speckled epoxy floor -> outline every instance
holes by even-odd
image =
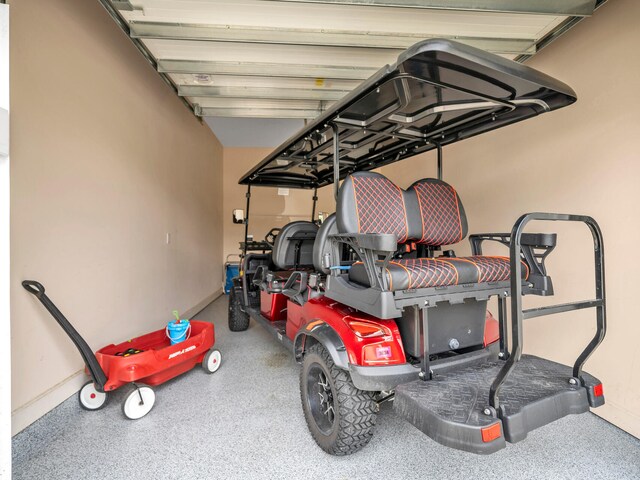
[[[223,366],[211,377],[198,368],[156,389],[157,401],[153,411],[138,422],[126,420],[120,411],[122,397],[117,391],[103,410],[92,412],[82,411],[74,396],[13,438],[13,479],[134,479],[275,478],[344,479],[367,478],[500,479],[640,479],[640,441],[591,414],[568,417],[531,433],[526,440],[489,456],[480,456],[442,447],[393,414],[391,405],[384,405],[379,415],[376,433],[370,444],[360,452],[349,457],[331,457],[318,448],[309,435],[301,411],[298,386],[298,366],[288,352],[254,322],[246,333],[229,333],[226,324],[226,300],[224,296],[205,309],[197,318],[214,322],[216,327],[217,347],[223,352]]]

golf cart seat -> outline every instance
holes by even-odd
[[[281,293],[285,284],[291,275],[298,270],[306,270],[313,267],[313,250],[318,227],[315,223],[307,221],[295,221],[287,224],[282,228],[276,237],[273,247],[271,260],[275,270],[271,272],[266,264],[258,267],[251,283],[268,293]]]
[[[273,263],[278,270],[286,270],[302,268],[309,268],[313,266],[313,248],[318,228],[317,224],[307,221],[295,221],[285,225],[276,237],[272,252],[272,259]]]
[[[403,259],[391,261],[386,268],[388,287],[390,291],[469,284],[488,282],[508,281],[510,274],[509,258],[500,256],[471,256],[469,257],[450,257]],[[371,287],[364,265],[360,262],[353,265],[349,272],[350,281],[369,287]],[[528,278],[528,268],[524,262],[523,279]]]
[[[400,243],[414,242],[426,246],[428,252],[433,253],[434,249],[460,242],[467,234],[467,223],[464,208],[454,188],[441,180],[425,179],[417,181],[405,191],[380,174],[372,172],[358,172],[346,178],[340,191],[337,208],[337,225],[340,233],[370,236],[372,241],[385,241],[384,237],[390,235]],[[510,266],[509,257],[476,255],[467,257],[446,256],[389,260],[385,262],[376,259],[376,270],[384,268],[382,285],[384,291],[393,291],[508,281],[510,277]],[[373,278],[365,263],[357,261],[348,272],[348,281],[371,288]],[[523,281],[529,277],[529,266],[523,261]]]
[[[332,257],[333,255],[331,243],[329,237],[338,233],[338,231],[335,213],[327,217],[321,225],[317,234],[313,249],[313,262],[315,270],[326,274],[330,273],[330,266],[334,264]]]

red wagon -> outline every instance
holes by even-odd
[[[113,344],[103,347],[94,354],[86,342],[47,296],[44,287],[37,281],[23,281],[22,285],[29,292],[36,296],[73,341],[85,362],[86,371],[91,378],[78,393],[79,403],[86,410],[97,410],[103,407],[108,399],[108,393],[125,385],[131,385],[130,390],[126,395],[122,406],[123,412],[127,418],[136,419],[143,417],[151,410],[155,402],[155,393],[151,387],[165,382],[193,368],[196,364],[201,363],[206,372],[215,373],[221,364],[221,353],[214,349],[215,337],[213,324],[194,320],[190,322],[190,334],[187,339],[172,346],[164,328],[115,345]]]

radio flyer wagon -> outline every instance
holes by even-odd
[[[75,344],[86,365],[86,371],[91,378],[77,394],[81,407],[87,410],[98,410],[105,406],[109,393],[125,385],[130,385],[130,390],[126,395],[122,405],[123,414],[130,419],[138,419],[144,416],[153,408],[155,401],[155,392],[151,387],[161,384],[193,368],[196,364],[201,363],[206,373],[215,373],[221,365],[221,353],[214,349],[215,335],[213,324],[194,320],[190,321],[190,335],[184,340],[172,346],[164,328],[115,345],[113,344],[103,347],[94,354],[86,342],[45,293],[45,288],[39,282],[27,280],[21,283],[25,289],[37,297]]]

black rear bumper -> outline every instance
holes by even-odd
[[[353,383],[358,389],[368,391],[384,391],[393,390],[399,385],[417,380],[420,372],[420,366],[407,363],[401,365],[379,366],[362,366],[349,364],[349,370]],[[438,360],[431,362],[431,370],[435,373],[443,373],[475,364],[497,359],[499,349],[498,341],[483,349]]]
[[[417,380],[400,386],[396,389],[394,407],[399,414],[423,432],[441,444],[465,451],[482,454],[492,453],[505,447],[506,442],[514,443],[523,440],[529,432],[570,414],[584,413],[604,403],[600,381],[589,374],[583,373],[584,385],[571,376],[573,368],[530,355],[523,355],[501,390],[500,412],[489,407],[489,389],[503,363],[499,360],[472,365],[442,374],[435,374],[430,381]]]

